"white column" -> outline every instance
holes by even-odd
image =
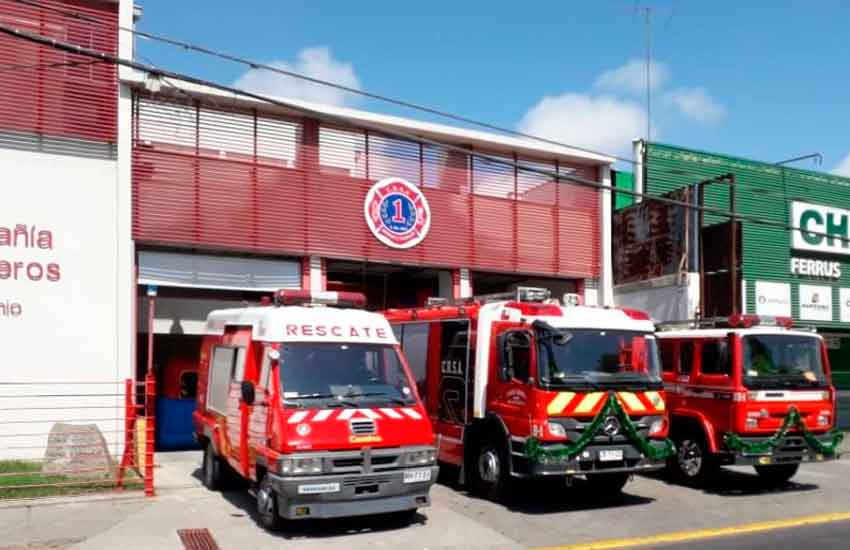
[[[644,193],[644,160],[645,144],[642,139],[633,139],[633,155],[635,160],[633,177],[634,191],[638,193]],[[638,196],[635,198],[635,202],[641,202],[642,198]]]
[[[460,298],[467,298],[472,296],[472,286],[471,282],[469,269],[465,268],[460,268]]]
[[[310,256],[309,261],[309,265],[310,275],[309,273],[310,289],[311,292],[320,292],[325,290],[325,282],[323,260],[320,256]]]
[[[612,230],[612,217],[611,166],[602,166],[601,171],[601,183],[606,187],[599,192],[600,208],[600,266],[599,289],[599,304],[605,306],[613,306],[613,301]]]

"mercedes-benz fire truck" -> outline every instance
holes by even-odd
[[[765,482],[773,485],[785,482],[794,476],[802,462],[837,459],[841,433],[835,429],[835,390],[831,383],[828,356],[822,337],[810,331],[792,329],[792,319],[737,314],[728,318],[663,324],[658,333],[671,422],[671,436],[677,447],[677,455],[670,460],[670,473],[681,482],[698,485],[710,480],[720,465],[752,465]]]
[[[218,488],[226,474],[236,474],[248,480],[256,497],[260,522],[269,529],[278,526],[280,519],[322,518],[394,512],[412,514],[417,508],[429,505],[429,491],[437,476],[433,431],[394,334],[384,316],[355,308],[366,305],[363,294],[282,290],[276,294],[276,304],[210,312],[200,356],[197,410],[194,415],[196,435],[204,450],[202,470],[204,484],[211,489]]]
[[[667,421],[654,326],[645,313],[627,309],[558,305],[545,289],[521,288],[514,293],[452,303],[435,301],[422,308],[386,310],[385,314],[401,342],[437,436],[439,461],[461,467],[460,478],[485,496],[500,497],[511,479],[525,477],[549,477],[569,480],[582,474],[600,492],[619,492],[632,474],[662,468],[672,447],[667,439]]]

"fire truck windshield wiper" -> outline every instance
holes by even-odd
[[[289,400],[312,399],[334,399],[335,401],[326,405],[332,407],[336,406],[357,407],[357,404],[346,400],[347,395],[342,395],[331,393],[314,393],[310,394],[306,394],[288,397],[285,399]]]
[[[351,398],[368,397],[377,396],[386,397],[388,401],[398,405],[409,405],[412,403],[398,397],[395,397],[390,394],[383,392],[363,392],[361,393],[348,393],[341,396],[341,397],[346,398]]]

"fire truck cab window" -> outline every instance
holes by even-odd
[[[679,373],[683,375],[690,375],[692,370],[694,349],[694,344],[690,341],[685,341],[680,343],[679,352]]]
[[[500,376],[503,381],[508,381],[514,379],[524,382],[528,381],[531,375],[531,336],[527,331],[519,330],[506,332],[502,337],[502,354],[501,361]]]
[[[337,404],[356,407],[373,405],[380,406],[414,404],[412,385],[404,371],[396,349],[392,346],[375,344],[303,343],[287,343],[282,347],[279,367],[284,404],[294,406],[315,406]]]
[[[675,343],[670,340],[660,340],[659,343],[660,353],[663,372],[673,372],[675,369],[674,365],[675,347]]]
[[[411,323],[402,325],[397,325],[392,328],[401,343],[402,349],[410,367],[411,373],[415,380],[420,396],[424,399],[428,393],[426,384],[427,376],[427,361],[428,343],[430,323]]]
[[[729,359],[729,355],[728,344],[726,340],[706,340],[701,343],[701,361],[700,368],[701,374],[718,375],[731,375],[731,363]]]

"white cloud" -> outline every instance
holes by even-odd
[[[681,115],[693,121],[705,124],[715,123],[725,117],[726,113],[725,107],[717,102],[701,87],[695,87],[693,88],[680,88],[672,91],[666,94],[665,98],[671,102]]]
[[[632,59],[620,67],[606,71],[595,80],[595,87],[609,91],[636,94],[644,94],[646,87],[646,64],[644,60]],[[670,71],[666,64],[654,61],[650,62],[650,84],[653,91],[658,89],[666,84],[670,77]]]
[[[848,153],[839,163],[832,171],[833,174],[841,176],[850,177],[850,153]]]
[[[582,94],[567,93],[559,96],[543,98],[526,113],[518,125],[520,131],[569,144],[626,156],[630,156],[631,140],[642,135],[645,127],[645,114],[640,104],[630,100],[622,100],[607,96],[596,97]]]
[[[341,106],[352,103],[354,99],[353,94],[330,87],[262,69],[251,69],[236,80],[234,87],[260,94],[312,101],[324,104]],[[267,64],[274,67],[342,85],[350,88],[359,89],[360,83],[352,65],[335,59],[327,46],[302,49],[294,62],[278,60]]]

